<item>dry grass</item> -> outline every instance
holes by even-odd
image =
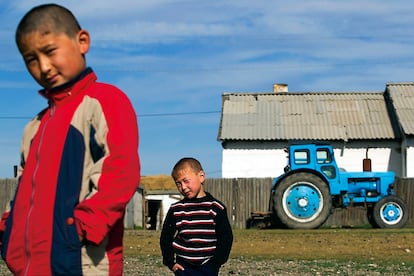
[[[230,257],[248,257],[290,260],[294,259],[305,260],[316,260],[321,259],[367,261],[374,260],[388,262],[401,261],[414,265],[414,229],[405,228],[396,230],[372,229],[330,229],[296,230],[275,229],[267,230],[234,230],[234,243]],[[125,231],[125,254],[130,256],[137,255],[160,255],[159,242],[159,231]]]
[[[160,190],[165,191],[172,190],[176,190],[176,186],[171,176],[165,175],[157,175],[153,176],[142,176],[141,178],[140,185],[145,188],[146,191],[155,190]]]

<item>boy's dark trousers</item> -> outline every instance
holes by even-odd
[[[218,270],[209,263],[199,266],[191,265],[187,263],[180,263],[184,268],[186,270],[177,270],[174,274],[177,276],[217,276],[218,274]]]

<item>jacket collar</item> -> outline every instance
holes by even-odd
[[[93,71],[89,66],[82,73],[72,80],[66,83],[48,90],[46,89],[39,90],[39,94],[46,98],[48,100],[49,104],[58,105],[62,103],[81,92],[85,86],[91,82],[96,81],[97,77]]]

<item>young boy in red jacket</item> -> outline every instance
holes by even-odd
[[[127,204],[136,190],[140,180],[140,166],[138,154],[138,131],[136,115],[127,96],[115,86],[98,82],[95,73],[86,64],[85,56],[90,46],[90,37],[88,32],[82,29],[73,14],[64,7],[52,3],[32,8],[21,20],[16,31],[16,43],[30,74],[43,89],[38,92],[47,99],[48,107],[41,111],[25,128],[21,148],[21,159],[18,188],[9,210],[4,214],[0,227],[2,235],[2,257],[14,275],[122,275],[123,267],[122,248],[124,211]]]

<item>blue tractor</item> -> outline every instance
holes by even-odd
[[[408,217],[408,211],[407,204],[400,198],[395,196],[394,187],[395,176],[394,172],[370,172],[370,162],[368,158],[364,159],[366,167],[362,172],[347,172],[339,169],[336,163],[332,146],[328,144],[298,144],[289,146],[288,153],[288,164],[285,168],[285,173],[274,179],[270,204],[270,209],[272,216],[288,228],[301,229],[311,229],[320,227],[328,218],[333,207],[338,208],[344,208],[352,206],[361,206],[366,207],[368,220],[374,228],[401,228],[406,224]]]

